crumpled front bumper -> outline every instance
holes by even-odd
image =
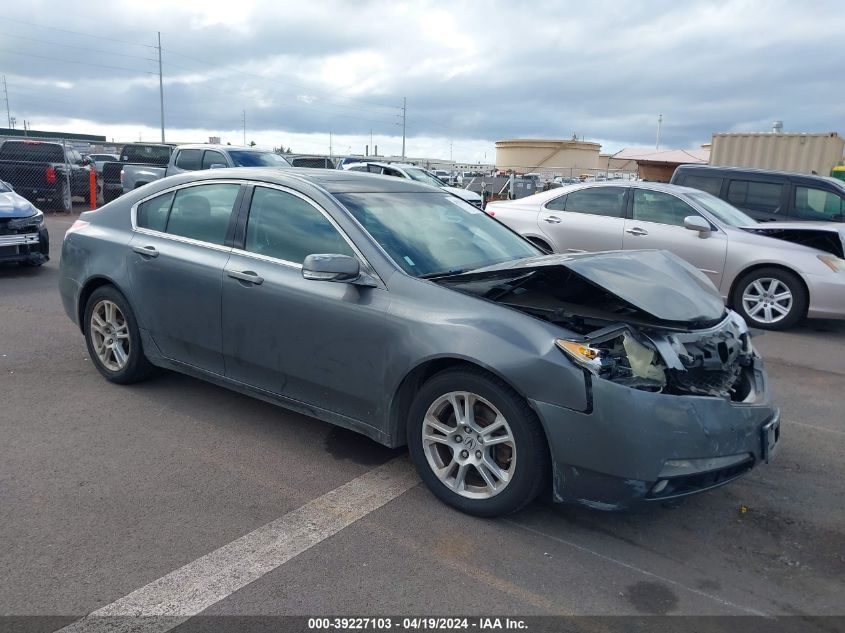
[[[0,262],[14,262],[29,261],[35,263],[43,263],[49,260],[49,235],[46,227],[42,225],[37,231],[29,233],[0,232]]]
[[[659,501],[703,491],[728,482],[747,472],[761,461],[769,459],[779,436],[779,412],[771,403],[761,358],[755,357],[752,366],[746,369],[756,392],[750,401],[740,403],[717,397],[662,394],[633,389],[603,379],[590,377],[591,408],[583,413],[538,400],[530,402],[542,421],[550,445],[553,467],[555,501],[576,503],[603,510],[625,509],[642,502]]]

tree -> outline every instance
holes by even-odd
[[[256,145],[256,143],[253,139],[249,144],[250,147],[255,147]]]

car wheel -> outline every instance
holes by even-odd
[[[46,263],[47,259],[29,259],[20,262],[20,267],[39,267]]]
[[[411,406],[407,431],[410,454],[423,481],[440,500],[464,512],[478,516],[491,517],[515,512],[533,500],[540,492],[549,470],[549,450],[540,424],[533,411],[519,395],[504,382],[479,370],[469,369],[453,369],[437,374],[422,386]]]
[[[528,240],[533,244],[542,250],[549,254],[555,253],[553,249],[548,243],[543,240],[539,238],[533,237],[529,237]]]
[[[733,306],[750,326],[764,329],[779,330],[791,327],[805,316],[808,305],[808,298],[806,290],[799,277],[793,273],[779,268],[759,268],[743,276],[736,284],[732,301]]]
[[[149,375],[153,367],[146,358],[143,351],[136,319],[125,297],[113,286],[103,286],[93,292],[86,305],[84,316],[84,331],[89,354],[100,373],[108,380],[115,383],[126,384],[142,380]]]

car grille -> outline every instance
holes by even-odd
[[[37,233],[38,231],[38,225],[35,221],[34,223],[22,226],[18,226],[14,228],[10,228],[8,219],[4,220],[0,220],[0,236],[4,236],[23,235]]]

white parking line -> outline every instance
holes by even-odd
[[[389,502],[420,482],[408,458],[401,456],[319,497],[281,517],[101,608],[60,630],[64,633],[167,631],[223,599]]]

